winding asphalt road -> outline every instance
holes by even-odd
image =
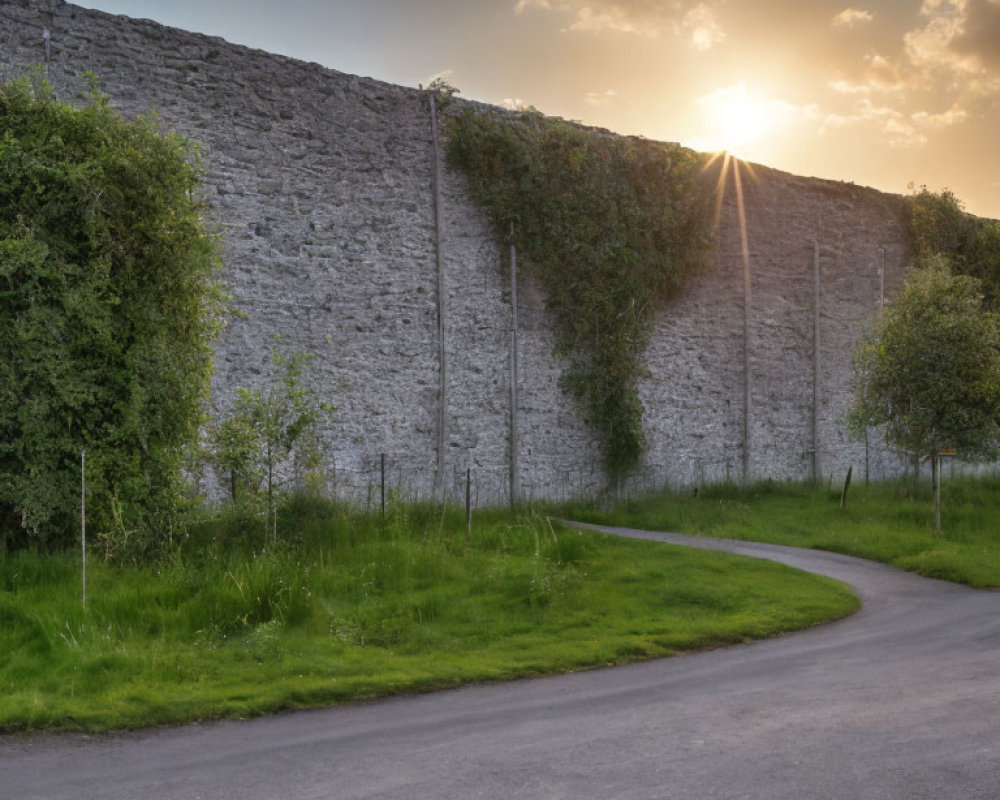
[[[68,735],[0,738],[0,797],[4,800],[164,800],[373,798],[409,800],[551,798],[636,798],[795,800],[1000,799],[1000,595],[933,581],[846,556],[760,544],[604,528],[617,534],[724,550],[778,561],[851,584],[864,602],[862,610],[847,619],[774,639],[682,657],[552,678],[473,687],[415,697],[239,722],[226,722],[104,737]]]

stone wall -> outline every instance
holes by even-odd
[[[441,427],[439,300],[444,309],[445,413],[442,485],[456,494],[471,467],[480,504],[506,502],[511,458],[509,360],[511,340],[510,285],[506,253],[471,200],[463,176],[441,164],[441,219],[434,214],[434,153],[428,95],[171,28],[46,0],[0,0],[0,69],[7,78],[46,60],[49,79],[62,99],[71,99],[82,71],[94,71],[113,103],[128,115],[150,114],[201,145],[209,217],[221,235],[225,280],[241,313],[216,342],[215,404],[226,408],[237,386],[253,387],[266,378],[273,349],[313,353],[313,380],[337,411],[324,436],[336,489],[361,497],[378,478],[380,454],[386,453],[390,484],[413,496],[434,491]],[[899,288],[907,250],[896,212],[898,198],[849,184],[796,177],[763,167],[742,165],[751,274],[749,317],[749,424],[745,432],[744,265],[732,174],[723,201],[716,260],[658,317],[641,392],[649,449],[636,485],[683,485],[742,475],[745,460],[751,477],[809,478],[814,470],[813,443],[817,440],[819,476],[840,476],[850,463],[879,475],[898,466],[882,449],[847,442],[840,422],[847,403],[851,353],[865,323],[877,312],[882,265],[887,295]],[[519,280],[518,462],[523,495],[554,498],[595,491],[604,484],[598,446],[557,384],[561,366],[551,355],[552,331],[539,290]],[[814,354],[815,246],[819,245],[819,348]],[[436,232],[440,235],[444,291],[439,293]],[[815,354],[819,359],[818,408],[813,412]]]

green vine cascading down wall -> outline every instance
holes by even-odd
[[[576,399],[583,417],[599,436],[608,476],[616,483],[639,465],[644,445],[639,384],[655,315],[696,267],[706,262],[710,252],[710,198],[703,175],[705,158],[683,147],[635,138],[616,137],[530,112],[504,117],[466,111],[449,120],[449,157],[468,175],[473,197],[486,209],[498,238],[511,236],[527,273],[541,280],[556,327],[556,352],[566,363],[561,385]]]

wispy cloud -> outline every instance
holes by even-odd
[[[429,86],[436,80],[440,80],[446,83],[451,83],[455,74],[455,69],[447,68],[428,76],[421,84],[423,86]]]
[[[518,0],[514,8],[514,14],[521,14],[530,9],[535,8],[542,10],[552,10],[553,4],[548,0]]]
[[[530,9],[559,13],[570,16],[563,30],[572,32],[594,34],[615,33],[654,38],[674,34],[699,51],[708,51],[726,38],[716,7],[720,0],[518,0],[514,5],[514,14],[521,14]]]
[[[568,26],[568,30],[592,33],[598,33],[609,31],[655,37],[660,34],[660,27],[652,20],[642,21],[629,14],[627,10],[615,4],[608,4],[606,8],[593,8],[589,5],[578,9],[576,13],[576,19]]]
[[[687,35],[692,46],[698,51],[706,51],[724,40],[726,36],[720,24],[715,11],[705,3],[701,3],[687,11],[680,26]]]
[[[874,13],[866,10],[862,10],[851,8],[846,8],[835,16],[832,21],[833,26],[839,28],[853,28],[856,24],[871,22],[874,18]]]
[[[608,89],[602,92],[588,92],[584,97],[584,103],[597,107],[607,107],[613,105],[617,100],[617,92],[613,89]]]
[[[847,129],[878,134],[884,137],[891,148],[908,149],[923,147],[929,144],[931,134],[965,122],[970,117],[966,110],[956,105],[943,112],[934,112],[923,110],[907,112],[895,107],[877,104],[866,97],[859,100],[850,113],[827,113],[820,118],[823,133]]]

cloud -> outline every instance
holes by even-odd
[[[916,67],[928,70],[939,70],[968,75],[980,72],[982,68],[975,57],[956,51],[952,45],[964,32],[966,0],[925,0],[921,9],[921,15],[928,18],[924,26],[908,32],[904,35],[905,50],[909,59]]]
[[[909,82],[904,71],[897,62],[890,58],[877,53],[870,53],[862,59],[863,69],[859,80],[852,81],[841,78],[828,81],[827,86],[836,93],[844,95],[860,95],[869,96],[874,94],[903,96],[909,87]]]
[[[947,73],[957,79],[976,79],[970,89],[979,92],[1000,92],[1000,0],[924,0],[920,12],[927,20],[925,26],[906,33],[904,40],[907,54],[914,65],[921,68]]]
[[[725,39],[725,34],[720,25],[715,11],[703,2],[687,11],[681,24],[682,30],[687,33],[691,44],[696,50],[707,51]]]
[[[834,17],[832,23],[834,27],[843,28],[853,28],[856,24],[869,22],[874,19],[874,14],[870,11],[851,8],[847,8]]]
[[[456,72],[450,68],[446,68],[427,77],[420,85],[423,86],[428,86],[434,83],[434,81],[439,80],[450,84]]]
[[[518,0],[514,8],[514,13],[518,15],[529,9],[536,8],[542,10],[552,10],[553,6],[550,0]]]
[[[584,97],[584,103],[592,106],[603,107],[614,105],[617,99],[617,92],[613,89],[608,89],[603,92],[588,92]]]
[[[910,118],[914,124],[925,128],[934,129],[942,129],[947,127],[965,122],[969,116],[967,111],[957,106],[955,106],[944,112],[935,114],[924,111],[919,111],[912,114]]]
[[[721,0],[518,0],[514,5],[514,14],[521,14],[530,9],[568,14],[570,18],[564,30],[578,33],[601,34],[609,32],[655,38],[672,33],[685,40],[698,51],[707,51],[726,39],[715,6]]]
[[[965,0],[965,15],[961,32],[954,36],[950,43],[952,49],[961,55],[973,58],[986,68],[992,70],[1000,70],[1000,3],[995,0]]]
[[[930,140],[930,135],[946,128],[966,122],[969,117],[968,112],[957,104],[942,113],[920,110],[908,113],[890,106],[877,104],[867,97],[862,97],[849,113],[828,113],[819,118],[822,133],[846,129],[867,129],[885,137],[890,147],[898,149],[911,149],[926,146]]]
[[[573,23],[569,25],[568,30],[581,32],[598,33],[605,31],[611,31],[648,36],[658,36],[661,30],[654,20],[641,20],[630,14],[628,9],[613,3],[609,3],[603,8],[595,9],[588,5],[576,10],[576,18]]]

